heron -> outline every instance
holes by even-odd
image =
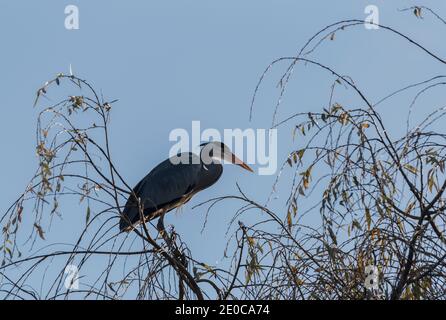
[[[224,143],[217,141],[211,141],[200,145],[200,152],[199,156],[191,152],[180,153],[162,162],[149,172],[134,188],[127,201],[122,213],[119,226],[121,232],[128,232],[134,229],[138,225],[157,218],[166,213],[187,203],[196,193],[205,189],[216,183],[222,175],[223,169],[222,162],[226,162],[237,165],[248,171],[253,172],[251,168],[234,154],[231,151]]]

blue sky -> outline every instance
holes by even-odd
[[[152,168],[167,157],[172,144],[168,139],[170,130],[177,128],[190,129],[192,120],[200,120],[202,128],[269,128],[278,91],[275,86],[281,69],[274,71],[261,87],[253,121],[249,122],[249,108],[254,88],[262,71],[275,58],[294,55],[307,39],[322,27],[335,21],[352,18],[365,19],[364,8],[371,3],[380,9],[380,23],[395,27],[443,56],[446,52],[446,45],[433,30],[446,27],[427,15],[423,20],[417,19],[409,12],[402,13],[397,10],[418,3],[414,1],[266,1],[262,0],[188,1],[17,1],[2,0],[0,4],[0,32],[1,36],[0,85],[2,115],[0,119],[2,146],[0,161],[0,207],[3,211],[23,191],[38,163],[35,155],[35,131],[36,111],[32,106],[37,88],[60,71],[67,73],[70,63],[75,74],[92,82],[109,99],[120,99],[112,111],[111,132],[112,152],[119,169],[130,184],[134,185]],[[361,27],[337,34],[334,41],[323,44],[313,56],[341,73],[350,75],[374,102],[402,86],[440,74],[443,67],[403,41],[381,30],[367,30]],[[174,224],[196,257],[211,264],[221,260],[226,241],[226,227],[237,205],[230,203],[216,207],[204,233],[200,233],[204,217],[204,209],[192,210],[192,206],[213,197],[236,193],[236,182],[257,201],[264,203],[275,177],[250,175],[235,167],[226,167],[222,179],[214,186],[196,196],[180,214],[171,214],[167,222]],[[294,112],[319,110],[327,101],[332,78],[318,70],[304,67],[295,77],[280,109],[278,118],[283,119]],[[70,4],[78,5],[80,12],[80,30],[64,29],[64,7]],[[385,120],[389,125],[400,120],[407,110],[395,100],[384,107]],[[279,164],[292,148],[290,126],[279,129]],[[71,242],[68,227],[63,221],[51,230],[53,242]],[[423,1],[423,5],[431,7],[441,13],[446,13],[446,4],[438,1]],[[78,206],[68,206],[63,214],[70,217],[66,221],[77,221]],[[286,210],[285,199],[280,197],[272,204],[275,210]],[[434,94],[427,102],[437,103]],[[78,218],[84,223],[84,210]],[[400,125],[390,126],[397,133]]]

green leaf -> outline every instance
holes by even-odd
[[[361,224],[355,219],[352,221],[352,230],[354,226],[356,228],[358,228],[356,229],[362,230]]]

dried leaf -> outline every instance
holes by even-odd
[[[287,216],[287,222],[288,228],[291,232],[292,224],[292,216],[291,211],[288,211]]]
[[[414,167],[414,166],[407,164],[406,163],[403,167],[413,174],[417,175],[418,171],[417,168]]]
[[[371,222],[372,222],[371,216],[369,208],[366,207],[365,212],[366,221],[367,225],[367,229],[370,230],[371,226]]]
[[[44,233],[44,232],[41,226],[36,223],[34,223],[34,226],[37,230],[37,232],[40,238],[44,240],[45,240]]]

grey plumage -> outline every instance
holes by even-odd
[[[223,169],[221,164],[217,163],[212,163],[208,165],[204,165],[200,158],[196,155],[192,153],[183,153],[180,156],[190,160],[186,163],[173,164],[172,158],[165,160],[157,166],[138,183],[133,190],[137,198],[139,198],[144,209],[144,217],[145,221],[151,220],[158,217],[161,213],[170,211],[188,201],[195,193],[208,187],[215,183],[221,176]],[[127,231],[131,230],[133,226],[141,222],[137,199],[132,194],[128,199],[123,212],[123,216],[120,220],[120,231]]]

